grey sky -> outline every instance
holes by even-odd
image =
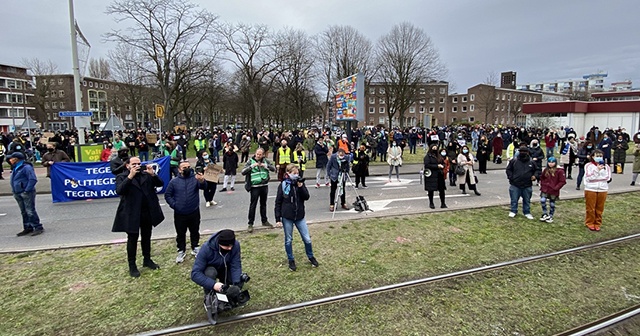
[[[637,15],[640,4],[637,0],[616,0],[602,1],[580,0],[549,0],[527,1],[505,0],[353,0],[349,1],[271,0],[193,0],[219,16],[220,20],[233,22],[264,23],[275,29],[287,26],[303,30],[310,34],[317,34],[331,25],[351,25],[375,42],[396,23],[407,21],[423,28],[433,40],[449,70],[449,79],[459,93],[484,80],[489,72],[516,71],[519,83],[575,78],[600,70],[609,72],[607,83],[629,79],[633,80],[635,87],[640,87],[640,32]],[[67,0],[2,0],[3,17],[0,24],[0,63],[20,65],[21,59],[34,57],[53,60],[63,72],[71,73],[69,26]],[[75,0],[76,17],[83,32],[92,45],[91,57],[104,57],[111,46],[102,42],[102,34],[117,26],[112,18],[104,13],[108,0]]]

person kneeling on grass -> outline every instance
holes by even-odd
[[[304,202],[309,199],[309,192],[299,175],[299,170],[296,164],[289,164],[286,168],[286,173],[278,188],[275,203],[275,213],[277,225],[284,227],[285,239],[285,249],[291,271],[297,271],[292,249],[293,229],[294,225],[297,228],[304,243],[307,256],[313,267],[318,267],[319,264],[313,254],[311,239],[309,233],[305,218],[305,211]]]
[[[564,169],[557,166],[557,161],[555,157],[549,157],[547,160],[547,166],[540,175],[540,200],[543,214],[539,221],[545,221],[552,224],[555,211],[555,203],[559,197],[561,188],[566,184],[566,179]],[[549,202],[549,212],[547,212],[547,199]]]

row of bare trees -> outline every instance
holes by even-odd
[[[171,127],[179,120],[185,120],[189,126],[193,125],[195,114],[205,116],[213,126],[224,123],[232,117],[239,117],[245,124],[261,128],[268,124],[294,127],[307,124],[319,116],[324,124],[326,104],[332,105],[336,81],[356,73],[364,75],[367,82],[384,83],[390,125],[394,116],[402,115],[417,98],[417,88],[420,83],[444,79],[447,72],[432,41],[423,30],[408,23],[398,24],[375,44],[352,26],[331,26],[317,36],[310,36],[303,31],[289,28],[276,31],[264,25],[222,22],[217,16],[188,1],[178,0],[114,0],[105,11],[123,28],[110,31],[104,35],[105,41],[116,42],[116,47],[108,53],[108,59],[92,60],[89,65],[89,76],[113,80],[124,84],[126,99],[131,106],[142,107],[151,100],[165,105],[165,125]]]

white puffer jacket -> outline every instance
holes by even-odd
[[[603,192],[608,192],[608,182],[611,178],[611,169],[608,165],[604,165],[604,169],[598,170],[597,165],[592,162],[590,162],[585,165],[585,174],[584,178],[585,188],[586,191]]]

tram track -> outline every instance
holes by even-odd
[[[526,257],[475,268],[398,283],[319,299],[253,312],[218,319],[217,325],[227,325],[264,317],[276,315],[308,308],[321,306],[342,301],[350,300],[391,291],[457,278],[529,263],[564,255],[581,252],[630,241],[640,238],[640,233],[631,235],[600,242],[562,250],[534,256]],[[640,307],[635,307],[636,312],[632,314],[635,309],[626,310],[557,335],[570,336],[587,335],[578,328],[594,328],[598,325],[603,325],[609,321],[618,321],[612,323],[618,323],[626,318],[634,317],[640,311]],[[149,336],[162,335],[178,335],[213,327],[209,322],[201,322],[192,324],[140,333],[135,335]],[[608,325],[601,327],[606,329]]]

